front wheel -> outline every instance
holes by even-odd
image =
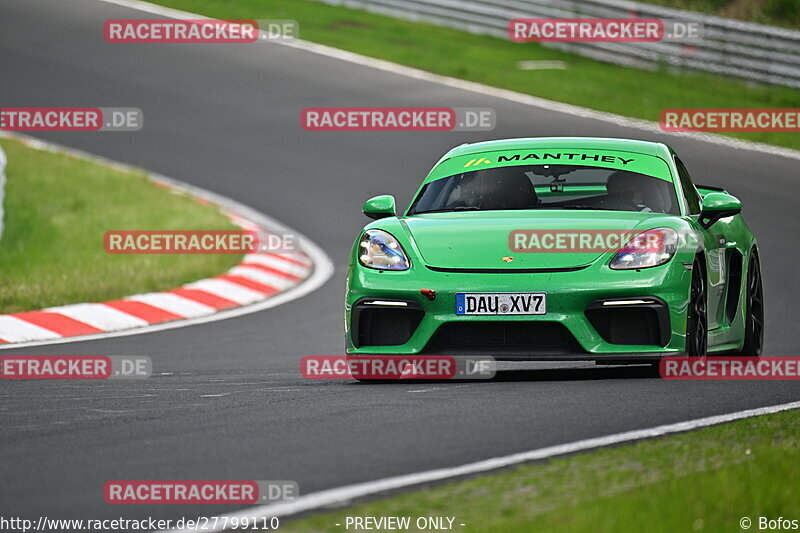
[[[693,263],[691,285],[687,316],[686,341],[686,354],[691,357],[705,357],[707,353],[707,329],[706,282],[704,265],[701,257],[697,257]]]
[[[746,304],[745,335],[742,349],[737,355],[752,357],[758,357],[762,354],[764,331],[763,333],[764,314],[763,290],[759,259],[757,253],[753,251],[748,269],[746,293]]]

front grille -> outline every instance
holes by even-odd
[[[668,326],[662,323],[666,314],[666,307],[660,309],[656,306],[606,307],[595,307],[587,309],[585,313],[591,324],[604,340],[610,344],[625,345],[644,345],[665,346],[668,341]]]
[[[353,340],[356,347],[371,346],[395,346],[407,343],[423,318],[424,314],[422,309],[412,304],[407,307],[398,308],[388,307],[373,307],[361,304],[355,304],[353,315]]]
[[[429,354],[466,355],[480,354],[485,355],[512,355],[516,356],[580,354],[586,353],[563,324],[557,322],[537,321],[466,321],[446,323],[437,330],[423,353]]]

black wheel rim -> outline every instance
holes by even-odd
[[[750,319],[749,322],[751,336],[755,353],[760,355],[763,343],[763,329],[764,315],[762,282],[760,272],[760,265],[758,260],[755,256],[751,261],[750,271],[748,275],[748,295]]]
[[[703,357],[706,355],[707,339],[706,305],[705,290],[705,281],[699,263],[695,261],[692,278],[689,308],[689,315],[687,337],[687,345],[689,356]]]

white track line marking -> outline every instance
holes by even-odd
[[[81,303],[44,309],[50,312],[58,313],[93,327],[104,331],[133,328],[147,326],[149,322],[100,303]]]
[[[422,393],[433,392],[443,390],[451,390],[451,389],[464,387],[467,385],[451,385],[447,386],[435,387],[424,389],[407,390],[406,393]]]
[[[386,478],[313,493],[300,497],[296,500],[288,502],[257,506],[221,516],[231,517],[284,517],[319,509],[346,504],[353,500],[385,492],[448,479],[487,472],[518,464],[629,442],[683,432],[751,417],[775,413],[800,408],[800,401],[697,419],[688,421],[620,433],[553,446],[485,460],[454,467],[444,468]],[[201,531],[200,529],[182,529],[173,531]],[[224,531],[221,527],[202,531]]]
[[[558,102],[517,92],[450,77],[435,74],[414,68],[299,39],[293,40],[273,40],[261,45],[275,44],[289,47],[395,74],[413,78],[454,88],[510,101],[545,110],[559,112],[578,117],[602,121],[620,126],[663,135],[686,138],[733,148],[758,152],[800,160],[800,151],[787,148],[708,133],[682,133],[662,131],[658,123],[594,110],[575,105]],[[99,1],[174,19],[210,19],[205,16],[155,5],[139,0],[97,0]]]

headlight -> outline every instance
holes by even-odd
[[[364,266],[371,268],[383,270],[405,270],[409,269],[410,265],[409,261],[400,244],[391,234],[381,230],[367,230],[360,240],[358,252],[359,262]]]
[[[675,230],[668,228],[659,228],[645,231],[632,236],[614,257],[609,266],[613,269],[640,269],[658,266],[668,262],[676,253],[678,242],[678,235]]]

